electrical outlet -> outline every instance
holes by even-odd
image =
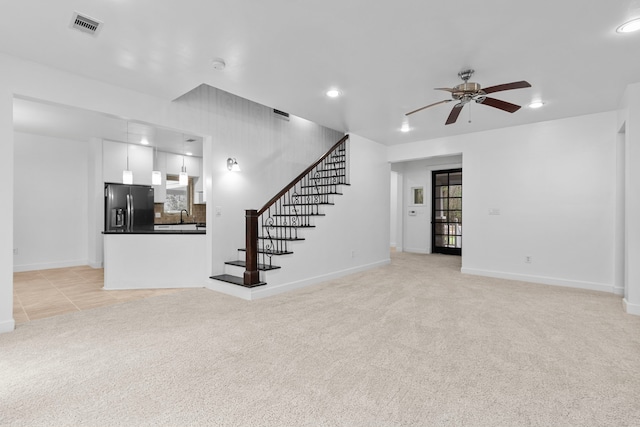
[[[18,248],[14,248],[13,250],[13,254],[16,255],[18,255]]]
[[[530,256],[525,256],[524,262],[530,264],[532,261],[532,257]]]
[[[355,250],[351,250],[351,258],[354,258],[355,256]]]
[[[161,218],[161,213],[159,212],[155,212],[155,218]]]
[[[221,206],[216,206],[215,209],[215,215],[217,216],[221,216],[222,214],[222,210]]]

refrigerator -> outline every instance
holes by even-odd
[[[105,232],[127,232],[150,231],[154,231],[154,190],[152,186],[134,185],[127,185],[111,183],[105,183]]]

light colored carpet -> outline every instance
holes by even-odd
[[[391,265],[276,297],[250,302],[200,289],[24,323],[13,333],[0,335],[0,424],[15,426],[195,426],[200,425],[247,426],[640,426],[640,318],[623,314],[620,298],[608,294],[461,275],[459,257],[398,253]]]

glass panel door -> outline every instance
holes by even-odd
[[[432,193],[433,197],[432,204],[432,253],[439,253],[457,255],[461,255],[462,233],[462,169],[452,169],[454,170],[436,171],[432,171]]]

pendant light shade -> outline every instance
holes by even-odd
[[[127,121],[127,133],[126,137],[127,141],[126,150],[126,168],[123,172],[123,176],[122,178],[123,184],[133,184],[133,174],[131,170],[129,168],[129,124]]]
[[[186,171],[186,169],[183,165],[182,171],[179,174],[179,184],[182,185],[188,185],[188,175]]]
[[[152,185],[161,185],[162,183],[162,175],[160,171],[158,171],[154,170],[153,172],[152,170],[152,177],[151,175],[152,181]]]
[[[162,173],[158,170],[156,170],[157,162],[157,147],[154,147],[154,169],[152,172],[151,177],[152,181],[152,185],[161,185],[162,183]]]
[[[123,172],[123,179],[122,177],[123,184],[133,184],[133,174],[131,170],[129,168],[129,145],[127,142],[126,153],[126,168]],[[128,128],[127,126],[127,130],[128,132]],[[127,134],[127,138],[128,140],[128,136]]]
[[[182,185],[188,185],[188,175],[186,170],[184,153],[183,155],[183,163],[181,171],[179,174],[179,184]],[[185,152],[185,148],[184,144],[185,138],[183,134],[182,137],[183,153]]]
[[[123,179],[123,184],[133,184],[133,174],[131,170],[124,170],[123,172],[123,176],[122,181]]]

